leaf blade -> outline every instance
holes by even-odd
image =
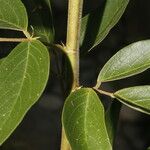
[[[0,0],[0,28],[3,29],[7,29],[23,31],[27,31],[28,23],[28,19],[26,10],[23,4],[20,0]]]
[[[144,40],[146,41],[142,41],[136,42],[125,47],[116,53],[104,66],[100,72],[98,78],[97,82],[99,83],[101,82],[105,82],[117,80],[129,77],[140,73],[146,70],[150,67],[150,40]]]
[[[148,86],[138,86],[122,89],[114,93],[114,95],[119,101],[132,108],[138,111],[148,114],[150,114],[150,86],[146,85]]]
[[[105,125],[104,113],[104,109],[101,103],[100,102],[98,97],[95,92],[91,89],[88,89],[84,88],[72,93],[67,99],[65,103],[62,118],[63,123],[66,134],[69,141],[73,150],[79,149],[82,150],[90,150],[94,149],[97,150],[101,149],[105,149],[112,150],[111,145],[109,141]]]
[[[81,35],[81,48],[85,50],[90,50],[96,46],[103,41],[110,31],[116,24],[119,20],[123,14],[129,2],[129,0],[113,0],[115,1],[110,0],[106,0],[104,11],[100,11],[103,9],[100,7],[98,9],[82,18]],[[92,31],[92,35],[91,33],[91,29],[94,29]],[[93,24],[95,24],[94,28],[93,28]]]
[[[0,81],[1,83],[0,90],[1,88],[0,95],[0,145],[5,141],[14,130],[21,121],[26,113],[29,109],[38,99],[42,93],[48,79],[49,69],[49,55],[46,48],[41,42],[37,41],[33,41],[29,42],[24,42],[18,45],[2,62],[0,68]]]

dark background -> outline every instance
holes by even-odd
[[[39,100],[32,108],[27,114],[22,122],[19,126],[6,142],[0,148],[0,150],[59,150],[60,142],[61,112],[63,104],[62,95],[58,78],[54,73],[52,73],[49,80],[47,87],[44,93]],[[100,70],[110,57],[123,47],[133,42],[150,38],[150,0],[131,0],[123,16],[119,22],[111,31],[105,40],[91,52],[85,54],[81,56],[81,65],[80,69],[81,73],[80,78],[80,84],[89,87],[95,86],[96,79]],[[120,114],[120,118],[118,128],[117,137],[115,143],[114,150],[146,150],[147,147],[150,146],[150,116],[140,113],[129,108],[125,106],[123,106]],[[56,34],[56,43],[65,42],[66,25],[67,15],[67,1],[57,0],[53,0],[52,4]],[[139,75],[132,77],[128,79],[117,81],[107,84],[103,85],[103,88],[110,91],[115,91],[121,88],[135,85],[139,85],[150,84],[150,72],[148,69],[147,71]],[[84,10],[84,14],[95,8],[102,3],[103,0],[85,0]],[[1,49],[0,53],[1,57],[7,54],[10,49],[16,45],[11,43],[7,44],[5,43],[1,43],[0,48]],[[51,70],[56,70],[55,62],[55,58],[53,54],[51,54],[52,60]],[[2,36],[8,33],[8,31],[0,31],[0,33]],[[101,96],[104,100],[109,101],[109,97]]]

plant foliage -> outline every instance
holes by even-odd
[[[106,129],[105,123],[104,110],[103,106],[98,97],[96,93],[91,89],[89,89],[83,88],[83,89],[76,90],[78,91],[72,93],[67,99],[64,106],[64,110],[63,112],[62,119],[66,134],[73,150],[78,150],[76,149],[85,150],[90,150],[94,149],[96,150],[103,149],[112,150],[111,146]]]
[[[19,30],[24,35],[20,39],[10,38],[11,39],[0,38],[0,41],[19,42],[17,46],[12,50],[8,56],[0,60],[0,141],[0,146],[7,139],[22,120],[25,115],[34,103],[38,100],[45,88],[49,75],[50,62],[49,53],[46,46],[47,46],[55,50],[61,48],[69,56],[68,52],[65,45],[58,45],[54,44],[55,35],[55,31],[53,23],[52,9],[50,0],[0,0],[0,29],[14,30],[17,34]],[[108,61],[101,70],[98,77],[96,86],[92,88],[84,88],[75,87],[74,92],[69,84],[70,89],[66,92],[71,91],[65,102],[62,115],[62,123],[68,140],[71,146],[72,150],[112,150],[115,137],[121,104],[124,104],[134,109],[143,113],[150,114],[150,85],[131,87],[125,88],[112,93],[101,90],[100,83],[123,79],[140,73],[150,68],[150,40],[145,40],[143,41],[135,42],[123,48],[112,57]],[[105,0],[103,7],[99,7],[83,17],[81,23],[80,46],[81,50],[90,50],[101,43],[122,16],[130,0]],[[94,90],[94,89],[100,94],[104,94],[115,99],[110,106],[105,112],[101,99]],[[69,82],[73,78],[71,72],[74,68],[70,66],[66,69],[69,76],[67,76]],[[69,61],[72,63],[75,54],[73,51]],[[77,69],[80,66],[76,66]]]

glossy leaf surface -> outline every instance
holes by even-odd
[[[137,87],[132,87],[123,89],[116,92],[114,95],[119,101],[132,108],[138,111],[145,113],[150,114],[150,86],[135,86]]]
[[[99,98],[95,92],[91,89],[87,88],[83,88],[76,91],[71,94],[67,99],[64,106],[62,119],[65,131],[72,148],[72,150],[97,150],[104,149],[111,150],[111,146],[106,129],[105,122],[104,113],[104,109],[102,104],[99,99]]]
[[[2,62],[0,66],[0,84],[1,82],[0,91],[0,145],[4,142],[22,120],[25,114],[34,103],[38,100],[44,89],[46,85],[47,79],[48,81],[49,67],[49,54],[46,48],[41,42],[37,41],[33,41],[31,42],[24,42],[20,44],[14,49],[12,51]]]
[[[26,31],[28,26],[28,20],[26,10],[24,6],[21,1],[22,0],[0,0],[0,28],[3,29],[8,29],[17,30]]]
[[[119,20],[123,14],[127,5],[129,1],[130,0],[106,0],[104,8],[100,7],[98,9],[87,15],[82,19],[81,40],[81,46],[83,49],[90,50],[96,46],[106,37],[109,32],[115,25]]]
[[[116,80],[121,79],[135,75],[140,73],[144,71],[149,68],[150,68],[150,40],[144,40],[146,41],[141,41],[131,44],[117,52],[104,66],[100,72],[100,73],[98,77],[98,82],[104,82]]]

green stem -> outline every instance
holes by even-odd
[[[82,16],[83,0],[69,0],[68,13],[68,17],[67,34],[66,46],[65,48],[67,55],[70,61],[73,74],[73,79],[72,90],[73,90],[79,87],[79,46],[80,36],[81,20]],[[65,133],[65,132],[62,128],[62,137],[61,150],[71,150],[71,148],[68,141],[67,140]]]
[[[92,88],[94,89],[101,94],[111,97],[111,98],[115,98],[115,97],[113,93],[101,90],[96,87]]]
[[[72,66],[74,81],[72,87],[73,89],[79,86],[79,48],[80,34],[81,22],[82,14],[83,0],[69,0],[68,15],[68,22],[67,33],[66,50],[67,53]]]
[[[62,133],[61,137],[62,135],[61,140],[61,150],[71,150],[71,148],[67,139],[66,136],[63,126],[62,128]]]
[[[29,38],[31,39],[25,38],[0,38],[0,42],[18,42],[31,41],[37,39],[35,38]]]

